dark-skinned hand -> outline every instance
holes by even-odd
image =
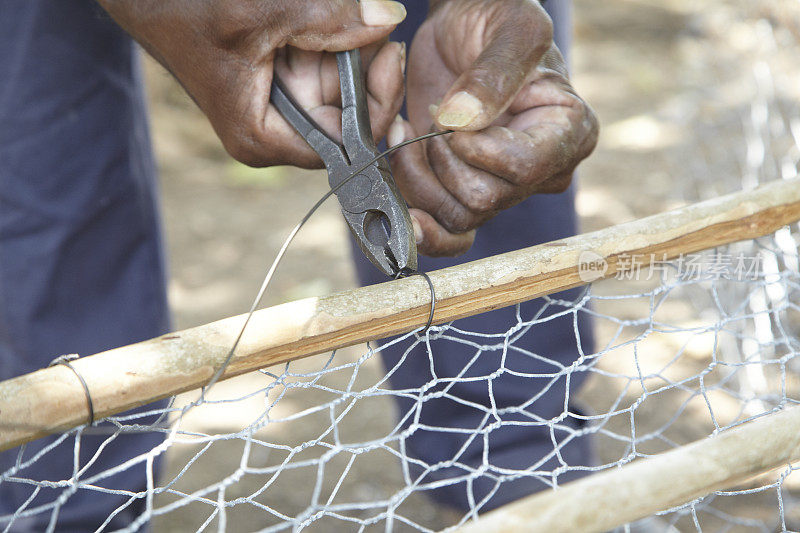
[[[402,104],[405,49],[402,44],[387,42],[387,36],[406,15],[402,4],[385,0],[320,0],[309,1],[284,0],[98,0],[110,15],[174,75],[207,116],[229,153],[239,161],[252,166],[288,164],[309,168],[322,167],[321,159],[268,101],[274,72],[278,73],[297,100],[319,124],[335,137],[341,138],[341,100],[336,58],[333,52],[365,47],[362,52],[373,132],[377,140],[384,136]]]
[[[533,194],[562,192],[569,186],[574,169],[595,147],[599,128],[593,112],[571,87],[563,59],[553,43],[551,19],[535,0],[444,0],[433,3],[429,17],[419,30],[411,46],[408,67],[407,96],[410,123],[399,120],[391,127],[388,139],[391,146],[434,129],[452,129],[458,132],[401,148],[390,160],[398,187],[411,207],[420,252],[431,256],[452,256],[466,252],[472,245],[476,229],[499,212],[518,203]]]

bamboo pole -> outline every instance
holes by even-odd
[[[720,490],[725,490],[763,473],[800,461],[800,407],[791,407],[691,444],[569,483],[558,489],[530,496],[490,512],[458,529],[458,533],[538,533],[579,532],[591,533],[607,531]]]
[[[517,303],[585,284],[577,270],[587,251],[605,260],[607,271],[597,273],[609,278],[625,265],[619,259],[636,254],[654,254],[671,258],[737,241],[756,238],[800,219],[800,180],[775,181],[752,191],[737,193],[613,227],[480,260],[430,273],[437,297],[434,323],[438,324]],[[425,280],[417,276],[318,298],[303,299],[256,312],[223,378],[335,349],[414,330],[426,324],[430,308],[430,292]],[[242,315],[79,359],[71,364],[87,383],[98,419],[204,385],[223,362],[243,322]],[[59,365],[0,382],[0,450],[7,449],[49,434],[81,425],[89,418],[84,389],[71,369]]]

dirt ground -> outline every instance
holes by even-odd
[[[739,189],[751,181],[788,170],[768,154],[785,154],[795,142],[780,133],[791,117],[800,118],[800,70],[795,63],[800,16],[790,2],[659,0],[575,0],[574,85],[598,113],[603,131],[597,151],[580,169],[577,207],[584,231],[594,230],[669,209],[685,202]],[[306,210],[328,189],[324,173],[285,168],[254,170],[230,160],[199,111],[164,71],[150,61],[147,66],[152,106],[153,135],[161,172],[162,201],[170,264],[169,293],[177,330],[246,311],[283,239]],[[270,305],[356,286],[345,229],[335,203],[330,202],[308,223],[287,255],[262,305]],[[236,471],[242,456],[243,441],[235,439],[204,450],[189,443],[170,449],[165,479],[170,479],[197,457],[177,486],[190,493]],[[234,409],[215,403],[192,412],[182,426],[205,434],[227,434],[251,425],[264,410],[264,398],[237,401]],[[375,458],[361,462],[347,477],[342,490],[367,500],[390,496],[393,487],[403,486],[402,475]],[[256,499],[291,515],[303,509],[311,496],[316,472],[294,471]],[[374,398],[341,424],[362,440],[391,431],[394,413],[390,399]],[[447,527],[461,518],[414,493],[400,509],[431,530]],[[155,532],[196,531],[212,511],[207,503],[182,507],[154,521]],[[258,436],[284,443],[302,443],[330,424],[329,414],[319,413],[318,422],[261,428]],[[743,504],[741,499],[719,505],[726,512],[756,518],[777,516],[775,494],[760,493]],[[253,504],[226,516],[228,531],[258,530],[281,521]],[[268,385],[268,376],[255,373],[218,385],[213,398],[241,398]],[[766,102],[768,128],[775,131],[765,158],[753,153],[751,125],[760,98]],[[599,302],[599,311],[623,320],[638,320],[650,314],[649,303],[632,300]],[[701,406],[688,424],[671,428],[670,439],[684,443],[707,435],[714,428]],[[595,379],[582,394],[582,400],[602,413],[621,391]],[[298,410],[330,401],[330,393],[309,389],[290,391],[281,405]],[[676,368],[676,373],[699,372],[709,352],[706,337],[694,336],[693,348]],[[638,412],[655,427],[684,401],[679,395]],[[682,338],[652,339],[652,366],[664,365],[674,354]],[[246,475],[228,488],[225,498],[249,495],[264,483],[256,475]],[[693,320],[693,303],[686,298],[670,302],[671,318],[685,326]],[[703,531],[758,531],[744,526],[730,526],[723,517],[706,515]],[[630,294],[648,288],[608,282],[596,286],[597,295]],[[361,365],[358,383],[374,383],[383,372],[375,358]],[[264,449],[251,452],[250,460],[268,466],[280,461],[280,450]],[[624,455],[624,444],[609,442],[600,454],[605,463]],[[312,371],[324,364],[325,355],[298,363],[295,372]],[[631,363],[622,349],[607,364],[616,371]],[[316,522],[312,531],[351,531],[338,523]],[[616,327],[611,321],[599,321],[599,338],[610,338]],[[347,367],[331,378],[333,384],[345,385],[353,370]],[[612,419],[608,427],[624,434],[628,419]],[[338,355],[339,360],[356,359],[364,350],[354,349]],[[680,530],[695,531],[690,517],[677,522]],[[734,404],[726,416],[732,421],[742,414]],[[663,450],[663,442],[653,441],[648,453]],[[628,391],[631,400],[641,396],[641,389]],[[161,496],[156,505],[167,505],[171,497]],[[395,531],[411,530],[404,524],[395,524]],[[215,517],[208,530],[220,525]]]

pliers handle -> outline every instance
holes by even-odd
[[[353,174],[376,158],[379,153],[372,135],[359,50],[336,53],[342,97],[342,145],[330,138],[294,99],[277,75],[274,76],[270,100],[285,118],[320,156],[328,172],[329,182],[339,201],[345,219],[358,244],[368,259],[384,273],[393,277],[402,271],[417,270],[417,251],[412,224],[407,206],[397,189],[388,162],[382,157],[351,178]]]

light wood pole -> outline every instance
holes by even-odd
[[[608,278],[625,264],[619,259],[637,254],[675,257],[733,242],[763,236],[800,219],[800,180],[777,181],[746,192],[741,192],[594,232],[528,248],[429,273],[437,295],[434,323],[439,324],[586,284],[578,269],[585,257],[599,259],[608,269],[597,273]],[[223,378],[335,349],[414,330],[427,324],[431,294],[424,278],[417,276],[322,297],[300,300],[256,312]],[[79,359],[71,363],[90,389],[97,419],[204,385],[222,364],[245,318],[238,316]],[[84,389],[71,369],[59,365],[0,382],[0,451],[85,423],[89,414]]]
[[[598,533],[610,530],[718,491],[728,489],[753,477],[800,461],[800,407],[791,407],[691,444],[572,482],[556,490],[549,490],[517,501],[490,512],[458,529],[458,533]]]

